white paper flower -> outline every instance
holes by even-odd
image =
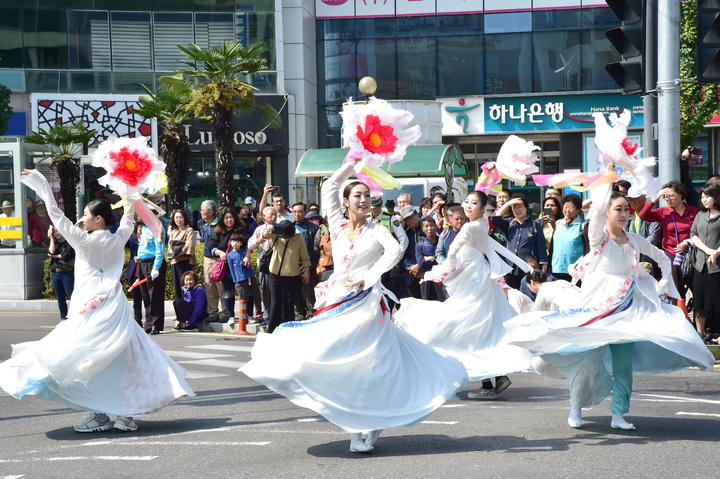
[[[349,101],[344,104],[341,114],[343,121],[343,138],[350,147],[353,159],[363,159],[366,165],[372,167],[380,166],[386,162],[393,163],[402,160],[406,153],[407,147],[417,141],[421,135],[420,126],[407,127],[413,116],[409,111],[393,108],[388,102],[372,97],[367,104],[358,102],[354,103]]]
[[[165,164],[159,160],[155,151],[148,146],[148,141],[147,137],[127,138],[111,138],[101,143],[93,156],[92,166],[100,167],[106,170],[107,174],[97,180],[100,184],[108,187],[115,193],[119,195],[125,195],[131,198],[137,198],[145,191],[154,192],[158,189],[156,181],[158,173],[165,170]]]

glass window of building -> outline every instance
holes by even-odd
[[[533,34],[533,91],[540,92],[578,91],[582,57],[582,51],[579,31],[571,31],[538,32]]]
[[[171,71],[183,66],[177,61],[185,56],[178,50],[177,45],[186,46],[193,37],[193,32],[192,13],[188,12],[174,13],[160,13],[156,12],[153,16],[153,48],[155,67],[155,71]]]
[[[226,40],[234,38],[234,22],[232,13],[195,13],[195,43],[199,46],[204,49],[221,44]],[[186,43],[185,44],[189,43],[189,39]]]
[[[436,41],[434,37],[411,36],[397,39],[398,74],[398,98],[427,99],[434,99],[437,95]]]
[[[618,88],[616,83],[605,69],[605,64],[620,60],[620,55],[606,37],[603,30],[586,30],[582,32],[582,39],[581,90],[605,90]]]
[[[516,13],[506,13],[488,14],[484,15],[484,29],[485,33],[503,33],[528,32],[532,30],[532,12],[518,12]]]
[[[532,37],[530,33],[514,33],[511,34],[485,35],[484,50],[485,72],[484,94],[532,93]]]
[[[111,12],[111,29],[112,65],[114,70],[153,70],[151,44],[150,12]]]
[[[580,29],[581,25],[581,13],[580,9],[563,10],[559,9],[546,10],[536,11],[532,13],[533,17],[533,31],[554,30]]]
[[[86,69],[107,70],[111,69],[110,29],[109,22],[109,15],[107,11],[72,10],[68,12],[69,65],[71,69]]]
[[[438,37],[437,44],[437,70],[438,96],[455,96],[484,93],[483,85],[485,77],[484,70],[482,35],[460,35],[458,36]]]
[[[484,25],[483,15],[477,14],[473,15],[450,15],[437,17],[437,36],[454,36],[475,35],[483,33],[483,23]]]
[[[23,68],[23,38],[20,20],[20,9],[13,7],[0,7],[0,37],[2,40],[0,43],[0,68]]]
[[[23,20],[22,25],[26,68],[52,69],[53,68],[64,69],[68,68],[68,62],[67,27],[65,11],[52,9],[32,8],[23,10]]]
[[[390,38],[365,39],[359,43],[357,56],[358,62],[358,67],[362,63],[366,65],[365,73],[358,68],[358,75],[352,88],[356,88],[357,79],[361,78],[366,75],[372,76],[376,80],[378,88],[376,93],[378,97],[385,99],[393,99],[398,98],[399,91],[397,65],[398,44],[398,40]]]

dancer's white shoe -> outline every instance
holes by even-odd
[[[569,414],[568,421],[569,426],[573,428],[580,428],[581,426],[581,420],[582,416],[581,411],[580,409],[571,409]]]
[[[365,440],[365,444],[369,445],[374,447],[377,441],[379,436],[383,430],[381,429],[377,429],[379,430],[374,430],[368,433],[366,438]]]
[[[615,429],[630,430],[636,430],[633,424],[626,421],[622,415],[617,415],[613,414],[611,422],[611,428]]]
[[[351,452],[364,453],[368,452],[374,449],[373,445],[366,444],[362,439],[362,433],[354,433],[351,435],[350,450]]]

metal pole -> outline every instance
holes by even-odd
[[[676,0],[658,0],[658,81],[657,87],[658,93],[658,155],[659,177],[663,183],[673,180],[679,180],[680,176],[679,160],[680,156],[680,54],[679,50],[680,38],[680,3]]]
[[[643,97],[644,113],[643,157],[657,157],[658,146],[657,141],[657,130],[658,114],[657,95],[655,91],[657,86],[658,74],[657,66],[658,62],[657,53],[657,6],[658,0],[647,0],[646,4],[645,71],[645,91],[650,92]]]

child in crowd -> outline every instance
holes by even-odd
[[[252,297],[255,308],[255,318],[262,317],[261,307],[262,303],[258,283],[251,265],[247,243],[248,238],[241,233],[237,232],[231,235],[230,239],[232,250],[227,257],[228,269],[234,283],[237,294],[240,301],[246,300]]]
[[[193,270],[188,270],[182,276],[183,285],[182,289],[183,293],[183,298],[176,298],[173,303],[178,323],[174,329],[178,331],[197,331],[199,322],[203,321],[207,316],[207,308],[206,295],[204,287],[197,283],[199,279],[197,273]]]

